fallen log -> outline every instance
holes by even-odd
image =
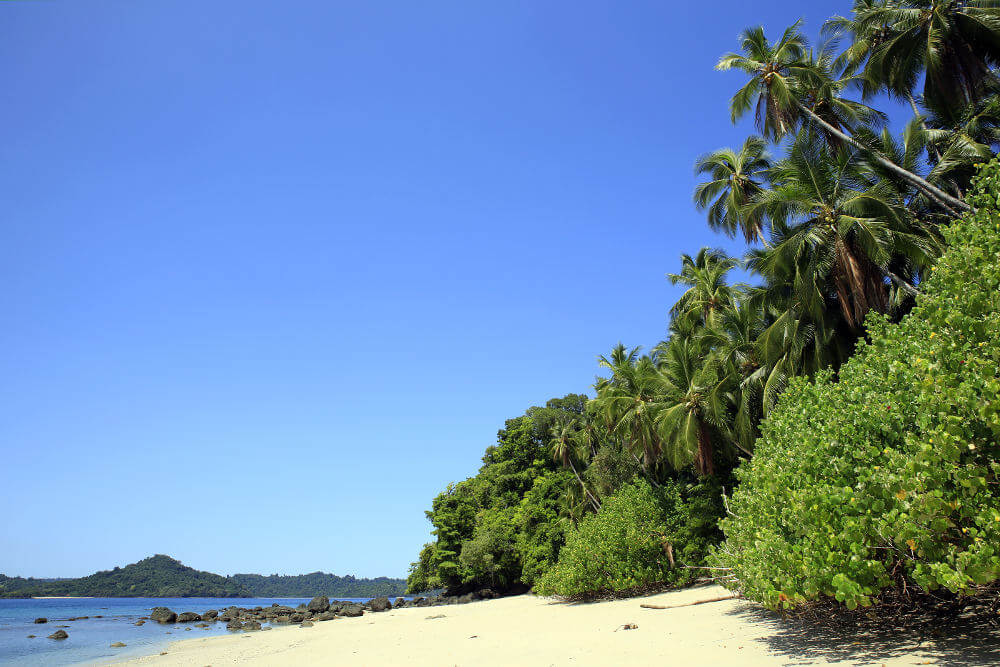
[[[640,604],[641,608],[661,610],[677,608],[697,605],[715,602],[742,598],[741,595],[736,594],[734,595],[724,596],[705,599],[683,604],[662,606],[664,605]]]

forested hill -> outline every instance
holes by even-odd
[[[324,595],[332,597],[358,597],[395,596],[404,594],[406,586],[406,580],[383,577],[378,577],[373,579],[359,578],[349,575],[343,577],[322,572],[315,572],[307,574],[288,576],[274,574],[267,576],[256,574],[234,574],[231,579],[251,592],[254,597],[309,597],[317,595]]]
[[[140,597],[249,597],[250,593],[230,578],[216,574],[195,570],[170,557],[163,555],[155,555],[136,563],[106,571],[100,571],[86,577],[45,581],[36,579],[0,578],[0,594],[9,597],[46,596]]]
[[[404,580],[384,578],[357,579],[352,576],[339,577],[318,572],[299,576],[267,576],[247,574],[227,576],[196,570],[166,555],[155,555],[133,564],[75,579],[40,579],[0,576],[0,597],[66,596],[117,597],[310,597],[316,595],[348,597],[369,597],[400,594],[405,588]]]

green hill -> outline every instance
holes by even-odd
[[[349,575],[342,577],[322,572],[315,572],[309,574],[290,576],[274,575],[266,576],[255,574],[234,574],[231,579],[251,592],[254,597],[309,597],[317,595],[324,595],[332,597],[368,597],[401,595],[405,592],[406,580],[382,577],[372,579],[360,578]]]
[[[155,555],[135,563],[75,579],[45,579],[10,577],[0,574],[0,597],[67,596],[112,597],[311,597],[317,595],[337,597],[371,597],[403,594],[405,587],[405,580],[382,577],[371,579],[359,579],[349,575],[343,577],[319,572],[294,576],[243,574],[225,576],[193,569],[166,555]]]

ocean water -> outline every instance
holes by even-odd
[[[133,625],[140,617],[147,616],[153,607],[164,606],[178,613],[189,611],[199,613],[212,609],[220,610],[233,605],[247,608],[271,606],[275,602],[293,607],[308,602],[310,598],[78,598],[74,599],[0,599],[0,664],[39,665],[105,664],[134,656],[160,653],[172,641],[230,633],[221,622],[212,623],[208,629],[194,627],[194,623],[161,625],[155,622],[147,622],[141,626]],[[64,629],[69,635],[65,640],[47,639],[58,629]],[[46,624],[35,624],[34,619],[40,617],[49,618]],[[115,642],[125,642],[126,648],[109,648]],[[369,598],[337,598],[365,603]],[[70,621],[65,619],[89,615],[89,619]]]

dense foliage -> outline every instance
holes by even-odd
[[[869,339],[834,378],[830,372],[821,373],[813,382],[798,378],[766,422],[754,458],[737,472],[741,483],[730,503],[734,515],[722,522],[728,541],[718,555],[746,594],[773,607],[831,596],[851,607],[868,606],[880,591],[895,585],[960,592],[1000,578],[1000,314],[1000,163],[994,161],[980,174],[977,193],[968,199],[978,210],[944,231],[950,246],[922,287],[915,309],[895,327],[874,314],[868,320]]]
[[[696,571],[686,566],[702,564],[709,547],[718,539],[717,513],[702,505],[697,513],[705,521],[689,522],[692,504],[686,503],[681,485],[673,481],[654,488],[644,479],[623,487],[594,514],[588,515],[568,538],[556,565],[541,578],[535,588],[538,593],[571,598],[605,592],[616,593],[639,590],[652,585],[688,583],[696,577]],[[705,487],[695,487],[695,494],[704,495]],[[714,499],[717,505],[719,497],[716,492]]]
[[[575,395],[573,408],[535,408],[507,425],[478,475],[439,494],[430,513],[435,538],[411,569],[409,589],[532,586],[566,596],[683,580],[664,568],[652,536],[686,528],[690,551],[684,562],[697,568],[716,533],[718,498],[682,492],[679,504],[666,503],[657,533],[646,528],[653,511],[635,489],[661,494],[697,479],[699,489],[732,487],[737,469],[739,517],[725,523],[731,537],[718,556],[735,568],[727,580],[772,605],[830,595],[856,606],[890,585],[957,588],[996,577],[992,551],[982,526],[994,483],[987,416],[973,414],[993,386],[991,331],[961,329],[977,318],[994,323],[996,302],[971,303],[970,281],[989,279],[997,256],[977,254],[977,240],[999,203],[987,190],[969,198],[976,165],[992,160],[1000,143],[1000,5],[982,0],[857,0],[848,16],[832,17],[824,26],[825,42],[811,48],[797,22],[772,41],[759,26],[743,31],[737,51],[722,56],[716,67],[746,76],[729,103],[734,123],[752,112],[759,135],[697,159],[694,201],[713,229],[747,242],[742,261],[710,248],[681,257],[680,269],[668,278],[685,290],[671,309],[667,337],[647,352],[620,344],[598,361],[606,376],[597,379],[591,401]],[[975,271],[958,272],[952,250],[936,278],[930,278],[948,243],[959,244],[982,265]],[[894,131],[872,100],[912,110],[912,120]],[[730,284],[729,273],[740,266],[752,275],[753,285]],[[945,363],[960,363],[960,381],[944,378]],[[984,346],[960,358],[975,332]],[[599,571],[585,556],[601,554]]]
[[[0,576],[0,597],[65,596],[110,597],[311,597],[317,595],[326,595],[336,597],[369,597],[397,595],[403,592],[404,580],[383,578],[369,579],[357,579],[351,576],[339,577],[319,572],[300,576],[269,576],[241,574],[226,576],[195,570],[165,555],[155,555],[133,564],[75,579],[37,579]]]
[[[248,592],[253,597],[309,597],[324,595],[332,598],[357,597],[400,596],[405,590],[405,580],[385,577],[369,578],[357,578],[351,575],[339,576],[322,572],[316,572],[302,575],[284,575],[234,574],[229,578]]]

